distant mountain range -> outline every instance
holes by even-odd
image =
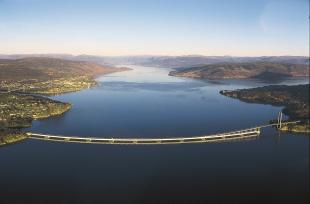
[[[227,63],[233,63],[254,62],[276,62],[283,63],[298,64],[302,64],[307,65],[309,62],[309,57],[299,56],[273,56],[251,57],[242,57],[222,56],[180,56],[176,57],[154,57],[145,62],[140,63],[146,66],[153,66],[173,68],[179,69],[186,68],[194,66],[214,64]]]
[[[137,65],[157,67],[170,68],[179,69],[186,68],[194,66],[224,63],[232,63],[255,62],[274,62],[294,64],[301,64],[305,65],[309,64],[309,57],[303,56],[272,56],[250,57],[219,56],[207,56],[197,55],[175,56],[114,56],[79,55],[59,54],[32,54],[10,55],[0,55],[0,59],[18,59],[32,57],[44,57],[64,59],[68,60],[77,61],[84,61],[93,62],[106,65]]]
[[[151,57],[149,56],[117,56],[113,57],[107,56],[85,55],[80,55],[60,54],[22,54],[6,55],[0,54],[0,59],[13,59],[34,58],[52,58],[68,60],[75,61],[83,61],[92,62],[104,65],[119,65],[138,64],[136,65],[142,64],[148,62]]]

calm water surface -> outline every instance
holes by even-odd
[[[234,142],[153,146],[95,145],[51,142],[31,140],[0,148],[0,203],[158,203],[307,203],[309,194],[309,137],[304,135],[280,134],[271,128],[264,129],[259,139]],[[99,137],[167,137],[209,134],[254,126],[260,124],[265,124],[268,120],[276,118],[281,108],[268,105],[250,104],[219,95],[219,90],[226,89],[247,88],[267,85],[270,83],[254,80],[236,80],[214,81],[186,79],[168,76],[168,69],[135,66],[133,71],[111,74],[98,78],[100,86],[79,92],[55,96],[54,99],[72,103],[74,107],[63,116],[35,122],[30,130],[34,132],[57,134],[72,136]],[[306,83],[307,79],[294,79],[276,82],[278,84],[293,84]]]

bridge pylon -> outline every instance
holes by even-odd
[[[282,126],[282,120],[283,116],[282,112],[279,112],[278,116],[277,125],[277,126],[279,130]]]

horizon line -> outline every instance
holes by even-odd
[[[65,55],[74,57],[83,56],[88,56],[107,57],[309,57],[310,59],[310,56],[302,55],[291,55],[287,54],[279,55],[226,55],[213,55],[193,54],[173,55],[168,55],[150,54],[146,54],[126,55],[111,55],[91,54],[87,54],[85,53],[81,54],[61,53],[22,53],[6,54],[0,53],[0,56],[5,56],[24,55]]]

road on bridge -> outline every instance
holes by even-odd
[[[76,137],[60,136],[45,134],[34,133],[28,132],[27,135],[32,139],[33,139],[62,142],[80,143],[93,144],[133,144],[137,145],[140,144],[151,144],[155,145],[164,144],[171,144],[194,143],[217,142],[236,140],[247,139],[258,137],[262,128],[274,126],[278,126],[278,123],[272,123],[274,124],[263,125],[251,128],[234,131],[223,133],[211,135],[202,136],[186,137],[164,138],[104,138],[82,137]],[[297,123],[301,121],[293,121],[291,122],[281,123],[283,124]]]

